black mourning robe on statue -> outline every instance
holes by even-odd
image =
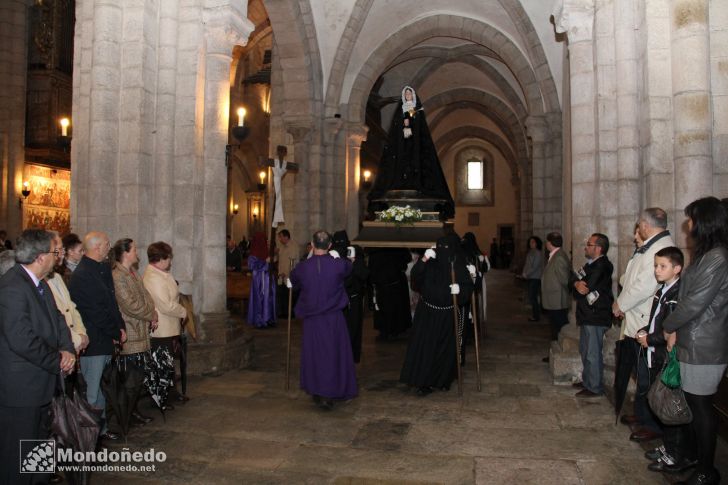
[[[400,381],[411,386],[419,387],[448,388],[455,377],[457,369],[452,295],[450,288],[451,278],[450,261],[454,261],[455,279],[461,290],[457,297],[458,305],[463,305],[469,298],[474,286],[467,269],[465,259],[461,251],[459,238],[455,235],[449,235],[437,241],[436,258],[423,262],[421,258],[411,270],[411,279],[414,289],[420,292],[420,299],[415,311],[412,333],[400,377]]]
[[[454,217],[454,205],[427,123],[419,98],[414,112],[402,112],[402,101],[399,102],[393,116],[388,137],[373,186],[368,195],[369,211],[382,210],[387,208],[371,202],[384,197],[389,190],[417,190],[420,197],[446,200],[443,206],[437,208],[448,218]],[[403,132],[405,119],[409,120],[412,136],[405,138]]]

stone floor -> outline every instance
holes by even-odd
[[[376,343],[370,319],[365,320],[365,345],[359,371],[360,396],[351,402],[340,404],[330,413],[316,408],[308,396],[297,389],[298,351],[293,351],[291,391],[285,393],[285,322],[273,329],[255,330],[256,351],[254,368],[190,381],[189,402],[143,428],[134,428],[127,441],[130,449],[144,451],[150,447],[166,452],[167,460],[152,473],[97,473],[93,482],[109,484],[152,483],[229,484],[307,483],[364,484],[653,484],[670,483],[675,478],[647,471],[642,447],[628,440],[628,428],[615,424],[613,408],[606,398],[577,400],[571,387],[552,386],[546,365],[540,361],[549,348],[547,323],[529,323],[520,290],[506,272],[494,271],[488,275],[490,304],[487,335],[481,353],[482,391],[478,393],[471,349],[465,371],[463,396],[459,398],[456,387],[421,399],[396,382],[407,341]],[[719,441],[718,466],[728,477],[728,455],[723,441]],[[301,342],[297,331],[293,342]]]

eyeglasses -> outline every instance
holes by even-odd
[[[56,249],[53,251],[47,252],[43,254],[52,254],[56,256],[57,256],[61,254],[65,254],[66,250],[63,248],[58,248],[60,249]]]

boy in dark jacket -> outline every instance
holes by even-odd
[[[687,446],[685,441],[690,432],[685,426],[663,426],[649,408],[646,395],[667,358],[666,343],[663,332],[662,323],[677,305],[680,277],[684,262],[683,254],[678,247],[666,247],[655,254],[655,277],[660,285],[654,297],[648,325],[642,328],[635,337],[643,349],[638,359],[637,388],[635,399],[635,413],[644,425],[632,434],[643,433],[663,434],[664,445],[646,453],[647,457],[656,461],[647,467],[653,471],[662,471],[670,473],[679,473],[696,463],[686,457],[691,447]]]

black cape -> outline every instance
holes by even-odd
[[[447,240],[448,247],[443,247],[438,240],[437,257],[424,262],[420,259],[411,270],[411,279],[413,286],[421,295],[414,317],[412,334],[399,380],[411,386],[422,387],[448,388],[455,377],[457,368],[453,312],[453,301],[450,289],[451,276],[450,269],[450,261],[454,262],[455,280],[460,287],[460,292],[457,298],[458,305],[466,304],[473,289],[473,283],[467,270],[465,258],[459,247],[459,238],[448,236],[442,240]]]

